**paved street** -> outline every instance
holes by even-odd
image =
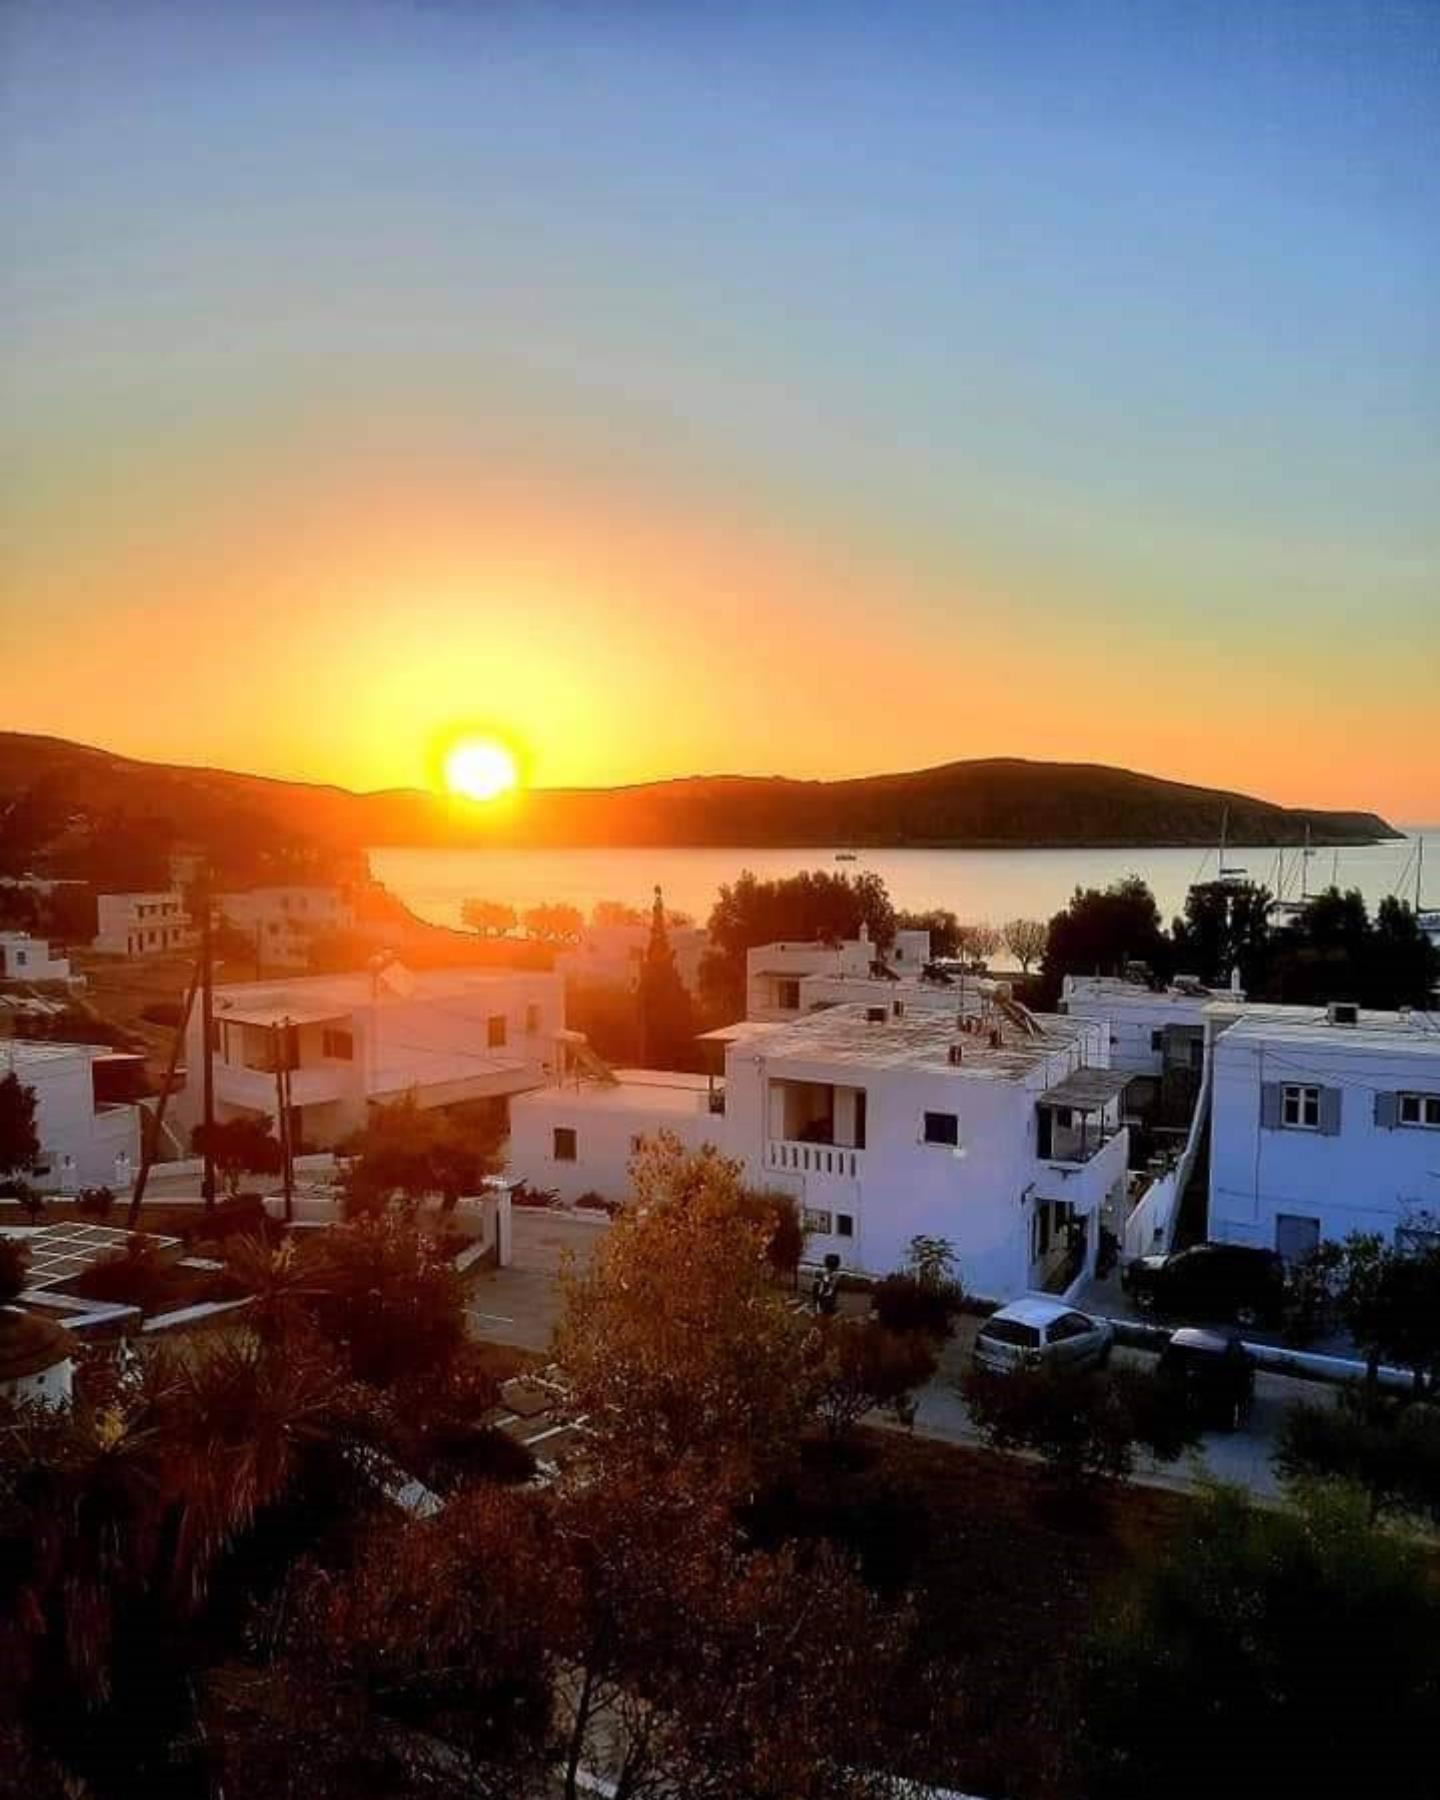
[[[468,1315],[477,1336],[541,1353],[547,1350],[560,1309],[559,1273],[568,1259],[578,1269],[585,1267],[605,1225],[557,1211],[517,1207],[512,1211],[514,1260],[509,1268],[484,1272],[471,1285]]]
[[[606,1226],[557,1212],[517,1208],[514,1213],[514,1261],[511,1267],[481,1275],[472,1286],[469,1315],[477,1336],[535,1351],[546,1351],[559,1310],[558,1274],[567,1257],[583,1268]],[[1208,1433],[1195,1453],[1170,1467],[1139,1464],[1136,1478],[1167,1487],[1191,1487],[1206,1476],[1237,1484],[1264,1498],[1280,1492],[1270,1461],[1283,1413],[1295,1401],[1324,1399],[1337,1391],[1325,1385],[1261,1371],[1257,1378],[1252,1417],[1244,1433]],[[977,1444],[981,1441],[953,1384],[966,1367],[979,1320],[967,1315],[960,1320],[956,1337],[946,1348],[938,1375],[920,1394],[915,1429],[924,1436],[961,1444]],[[1154,1361],[1145,1352],[1119,1347],[1115,1361],[1142,1365]],[[863,1298],[856,1296],[853,1305],[863,1309]]]

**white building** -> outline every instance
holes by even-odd
[[[260,887],[244,891],[219,894],[215,899],[217,914],[224,922],[249,936],[254,945],[259,966],[304,970],[309,966],[310,945],[317,935],[354,928],[356,912],[348,889],[336,886],[291,885]]]
[[[41,1147],[34,1171],[27,1176],[34,1186],[49,1191],[72,1192],[83,1186],[129,1187],[140,1149],[140,1108],[132,1102],[108,1101],[106,1075],[115,1067],[136,1062],[103,1046],[12,1040],[0,1040],[0,1078],[12,1073],[36,1095],[36,1128]]]
[[[165,953],[188,948],[194,941],[194,934],[181,894],[175,890],[162,892],[103,894],[97,896],[98,931],[91,947],[100,953],[131,957]]]
[[[616,1087],[556,1085],[534,1093],[513,1110],[512,1172],[570,1198],[589,1189],[618,1200],[627,1194],[625,1163],[642,1137],[670,1128],[690,1147],[709,1142],[741,1163],[748,1185],[792,1193],[803,1212],[809,1256],[836,1252],[847,1267],[879,1274],[899,1266],[913,1237],[922,1233],[951,1239],[971,1290],[998,1300],[1093,1268],[1101,1207],[1118,1214],[1126,1196],[1128,1138],[1117,1113],[1126,1077],[1106,1067],[1105,1032],[1086,1022],[1035,1017],[1010,1004],[973,1016],[931,1008],[897,1017],[877,1007],[839,1004],[784,1025],[749,1020],[708,1035],[725,1048],[725,1075],[716,1110],[702,1078],[632,1071]]]
[[[68,958],[52,956],[48,942],[33,937],[27,932],[3,931],[0,935],[0,980],[19,982],[69,982],[71,973]]]
[[[783,1023],[824,1005],[865,1000],[902,982],[906,988],[940,995],[943,1006],[950,1006],[945,982],[923,984],[922,973],[930,963],[930,934],[926,931],[899,931],[883,959],[863,928],[857,939],[828,944],[817,941],[782,941],[752,948],[747,953],[746,986],[746,1018]]]
[[[325,1149],[364,1125],[369,1103],[391,1103],[413,1093],[421,1106],[439,1107],[477,1099],[504,1099],[545,1082],[557,1069],[557,1046],[564,1028],[563,982],[551,972],[459,968],[411,972],[393,963],[381,971],[322,975],[220,986],[215,990],[213,1072],[216,1117],[277,1113],[276,1057],[283,1049],[288,1054],[295,1140]],[[200,1120],[202,1029],[198,1005],[192,1012],[186,1043],[187,1080],[180,1108],[187,1130]]]
[[[555,957],[554,969],[565,978],[635,988],[652,930],[648,922],[622,923],[587,927],[578,943]],[[667,935],[679,979],[693,993],[698,991],[700,965],[708,945],[708,933],[701,927],[668,927]]]
[[[723,1150],[727,1142],[720,1087],[706,1076],[659,1070],[617,1070],[612,1081],[581,1074],[515,1098],[510,1105],[510,1138],[507,1161],[510,1176],[571,1202],[590,1192],[621,1201],[629,1190],[629,1164],[644,1140],[663,1130],[673,1134],[687,1150],[696,1150],[707,1144]]]
[[[1377,1232],[1391,1242],[1424,1228],[1426,1215],[1440,1217],[1440,1020],[1424,1014],[1362,1012],[1357,1008],[1250,1007],[1240,1011],[1215,1006],[1209,1232],[1213,1238],[1274,1248],[1289,1258],[1302,1255],[1322,1239],[1342,1239],[1352,1231]]]

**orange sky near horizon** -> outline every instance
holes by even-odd
[[[97,743],[123,753],[366,788],[432,784],[437,741],[458,730],[491,731],[519,748],[533,785],[608,785],[695,773],[733,772],[822,778],[875,773],[990,755],[1111,763],[1299,805],[1374,808],[1393,820],[1423,821],[1440,811],[1440,749],[1413,709],[1377,707],[1362,669],[1318,713],[1314,667],[1230,649],[1125,606],[1037,591],[1020,597],[966,576],[951,546],[930,546],[925,561],[861,526],[828,543],[734,507],[722,515],[683,492],[642,493],[568,469],[530,480],[404,451],[317,455],[304,439],[219,458],[221,479],[158,457],[96,501],[84,541],[57,529],[12,571],[45,627],[19,639],[9,659],[9,726]]]

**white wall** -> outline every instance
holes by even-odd
[[[93,942],[93,949],[104,953],[128,956],[160,954],[188,946],[194,939],[181,895],[176,891],[143,893],[105,894],[97,896],[98,933]]]
[[[1210,1232],[1214,1238],[1275,1248],[1279,1213],[1318,1219],[1322,1237],[1340,1239],[1352,1231],[1379,1232],[1389,1238],[1400,1223],[1419,1211],[1440,1212],[1440,1130],[1402,1127],[1388,1129],[1376,1123],[1374,1092],[1425,1091],[1440,1094],[1440,1040],[1411,1052],[1373,1045],[1337,1026],[1305,1038],[1293,1033],[1270,1043],[1237,1027],[1216,1040],[1211,1155]],[[1335,1135],[1297,1129],[1270,1129],[1261,1125],[1261,1091],[1266,1083],[1298,1083],[1340,1089],[1340,1131]]]
[[[622,1202],[630,1192],[629,1165],[638,1147],[635,1139],[652,1137],[662,1130],[672,1133],[686,1149],[697,1150],[707,1144],[727,1152],[727,1118],[710,1112],[703,1091],[695,1091],[693,1102],[682,1107],[673,1104],[677,1090],[644,1085],[644,1071],[628,1072],[617,1090],[586,1083],[579,1088],[548,1086],[517,1097],[510,1103],[510,1137],[506,1160],[509,1178],[555,1192],[568,1203],[591,1191]],[[576,1160],[558,1160],[554,1153],[554,1134],[558,1127],[576,1132]],[[654,1072],[662,1081],[668,1072]]]
[[[261,966],[307,968],[311,941],[317,934],[349,928],[354,923],[354,910],[345,891],[331,886],[276,886],[217,895],[217,911],[228,923],[254,938],[258,932]]]
[[[52,957],[48,941],[18,933],[0,933],[0,978],[16,981],[66,981],[70,975],[69,959]]]
[[[0,1077],[13,1070],[23,1085],[34,1088],[36,1099],[36,1127],[41,1146],[41,1161],[50,1164],[50,1175],[38,1185],[53,1189],[116,1184],[116,1156],[123,1153],[134,1167],[139,1155],[139,1109],[130,1105],[95,1107],[91,1061],[96,1052],[91,1046],[36,1045],[31,1053],[19,1042],[0,1045]]]

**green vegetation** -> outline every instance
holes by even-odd
[[[882,878],[870,871],[851,876],[818,870],[776,880],[759,881],[748,869],[732,884],[723,885],[708,922],[708,947],[701,969],[701,986],[706,998],[720,1016],[732,1018],[744,1015],[746,951],[764,943],[789,940],[835,942],[856,938],[864,925],[879,957],[893,940],[897,920]]]

